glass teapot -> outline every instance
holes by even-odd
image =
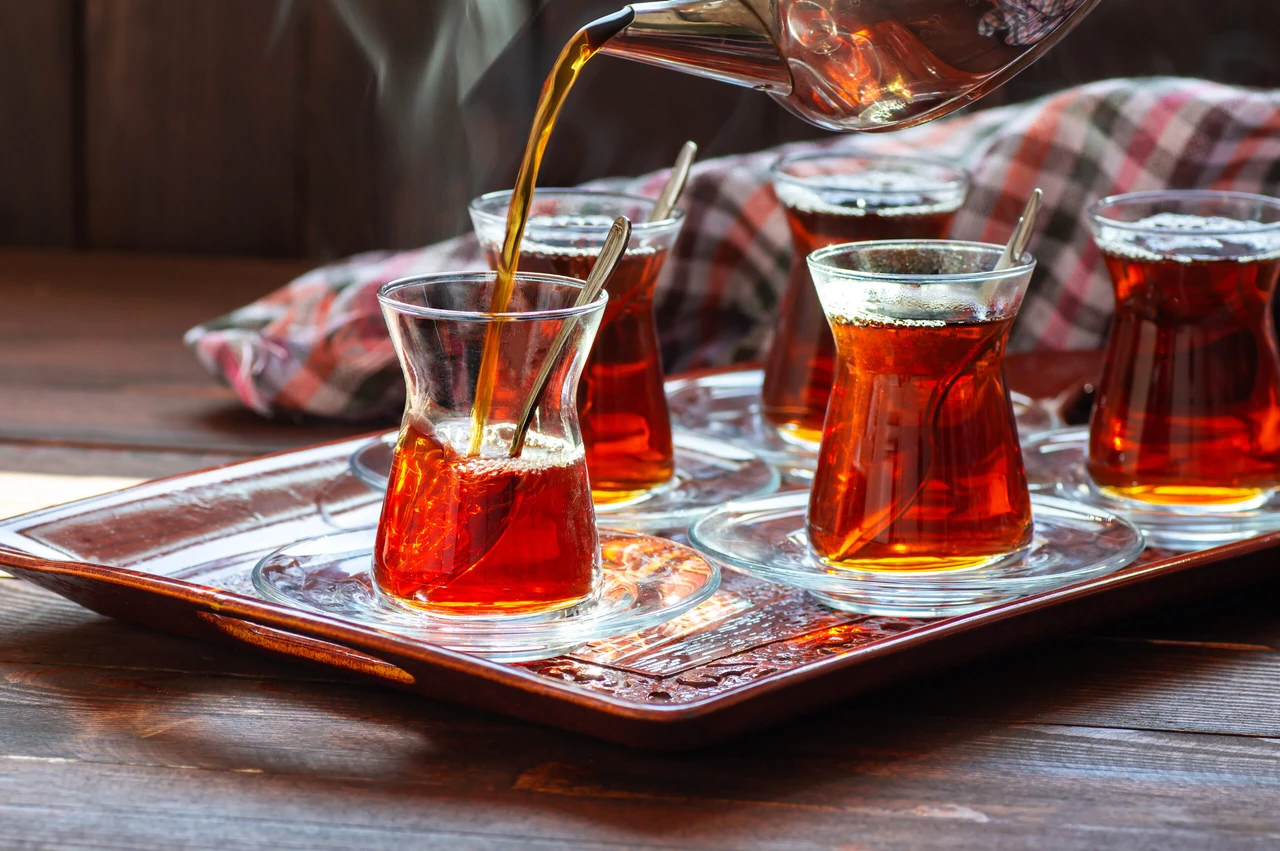
[[[603,52],[765,91],[791,111],[817,126],[840,131],[883,131],[916,125],[951,112],[986,94],[1024,68],[1071,30],[1100,0],[663,0],[633,4],[631,22],[602,47]]]

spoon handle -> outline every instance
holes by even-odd
[[[1023,255],[1031,237],[1043,194],[1042,189],[1036,188],[1031,194],[1024,209],[1002,254],[993,271],[1002,271],[1015,265]]]
[[[599,255],[573,306],[578,307],[593,302],[607,283],[628,245],[631,231],[631,222],[625,217],[618,217],[612,225]],[[514,458],[521,454],[533,414],[550,377],[552,369],[560,354],[576,322],[576,317],[569,317],[564,320],[545,357],[521,413],[508,455]]]
[[[679,153],[671,174],[657,199],[648,219],[649,222],[661,221],[669,218],[682,192],[698,149],[697,145],[692,141],[687,141]]]

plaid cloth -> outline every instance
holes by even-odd
[[[1214,188],[1280,194],[1280,91],[1254,91],[1183,79],[1111,80],[1068,90],[1031,103],[982,111],[886,136],[845,136],[697,164],[681,202],[688,213],[684,231],[659,280],[656,308],[667,372],[758,358],[766,346],[792,255],[785,217],[768,183],[768,170],[781,154],[810,150],[937,154],[965,162],[973,177],[970,195],[954,221],[952,235],[958,238],[1004,243],[1032,187],[1041,186],[1046,194],[1031,249],[1040,261],[1013,333],[1013,350],[1091,348],[1103,344],[1112,306],[1111,287],[1089,234],[1085,211],[1098,198],[1114,193],[1163,188]],[[474,237],[464,236],[420,250],[361,255],[312,271],[255,303],[187,332],[186,341],[206,368],[226,379],[247,406],[267,416],[313,416],[350,420],[398,417],[403,403],[403,384],[374,293],[383,282],[414,273],[484,268]],[[601,181],[591,185],[656,195],[667,175],[659,173],[636,178]]]

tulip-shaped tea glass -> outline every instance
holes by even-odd
[[[673,422],[678,429],[692,430],[759,453],[796,484],[811,484],[835,366],[837,347],[816,293],[806,259],[812,251],[837,243],[890,239],[933,239],[945,237],[966,196],[969,178],[958,164],[933,158],[820,153],[787,156],[772,169],[772,186],[786,213],[793,249],[791,272],[779,309],[763,373],[759,370],[738,370],[677,379],[667,385]],[[1012,396],[1020,433],[1027,435],[1054,428],[1059,423],[1047,408],[1022,395]]]
[[[808,257],[814,284],[834,337],[837,361],[811,493],[742,502],[707,517],[691,530],[691,541],[709,557],[766,578],[804,587],[831,606],[863,612],[917,616],[957,614],[1120,567],[1141,552],[1141,535],[1114,516],[1076,510],[1061,499],[1034,503],[1029,495],[1003,363],[1009,333],[1035,265],[1029,255],[1005,270],[995,270],[1002,246],[957,241],[901,240],[842,244],[818,250]]]
[[[654,291],[660,271],[680,231],[684,212],[675,208],[667,219],[648,222],[655,201],[637,196],[576,190],[536,190],[519,255],[519,269],[585,279],[594,265],[615,218],[625,216],[632,221],[631,241],[607,283],[609,298],[594,345],[590,349],[578,394],[578,407],[592,488],[598,502],[626,500],[669,482],[674,474],[674,453],[653,304]],[[512,192],[502,190],[475,199],[470,207],[474,228],[492,268],[499,264]]]
[[[402,427],[394,447],[379,526],[301,540],[266,556],[253,571],[254,588],[269,599],[495,659],[516,661],[554,656],[587,642],[664,623],[706,600],[719,585],[719,572],[690,549],[665,539],[597,529],[576,408],[577,383],[608,294],[577,306],[583,283],[562,276],[517,273],[507,312],[489,313],[495,273],[449,273],[398,280],[381,287],[378,294],[405,377],[407,397]],[[478,454],[469,451],[477,389],[488,328],[500,326],[497,376]]]
[[[1280,529],[1280,362],[1272,311],[1280,263],[1280,199],[1243,193],[1210,191],[1156,191],[1114,196],[1100,201],[1089,211],[1093,235],[1114,285],[1115,306],[1104,366],[1089,429],[1062,429],[1025,445],[1031,486],[1124,514],[1147,534],[1149,543],[1168,549],[1192,551]]]
[[[1116,308],[1108,343],[1106,363],[1090,428],[1087,471],[1098,485],[1112,495],[1148,503],[1236,507],[1266,499],[1280,483],[1280,357],[1273,328],[1272,299],[1280,269],[1280,199],[1237,193],[1187,191],[1128,194],[1105,199],[1093,207],[1089,221],[1114,285]]]
[[[406,407],[393,461],[374,551],[374,583],[392,601],[437,612],[464,614],[525,613],[567,608],[591,599],[599,583],[600,554],[575,401],[576,384],[608,296],[603,294],[590,304],[574,306],[582,284],[560,276],[519,274],[507,313],[482,313],[490,298],[495,276],[479,273],[404,280],[385,286],[377,293],[406,379]],[[479,452],[468,452],[487,328],[499,323],[498,374]],[[523,410],[537,392],[522,448],[514,446]],[[554,358],[545,387],[535,386],[546,359]],[[553,345],[564,326],[570,330],[558,352]]]
[[[838,246],[809,255],[814,282],[835,339],[837,363],[810,502],[808,527],[811,546],[829,565],[867,570],[940,570],[980,567],[1021,554],[1031,541],[1031,507],[1003,365],[1008,336],[1035,263],[1029,259],[1003,272],[991,271],[1000,254],[1000,247],[966,243],[885,241]]]
[[[674,437],[666,400],[653,295],[660,271],[679,234],[684,214],[677,208],[665,219],[649,221],[655,201],[641,196],[570,189],[540,189],[535,191],[519,257],[520,270],[587,277],[616,216],[626,216],[633,222],[630,243],[606,285],[609,298],[578,389],[578,407],[592,492],[601,523],[611,527],[645,531],[683,531],[690,521],[729,499],[771,491],[777,487],[777,472],[751,453],[691,433]],[[505,235],[511,191],[499,191],[476,198],[469,207],[475,231],[492,267],[497,265]]]
[[[762,392],[762,411],[783,438],[813,445],[820,440],[835,368],[836,345],[815,291],[806,258],[817,249],[839,243],[894,239],[940,239],[948,233],[953,217],[965,199],[969,178],[956,163],[923,157],[862,156],[823,153],[785,157],[772,170],[772,186],[785,210],[794,247],[792,267],[766,362]]]

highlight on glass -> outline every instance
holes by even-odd
[[[973,242],[904,240],[844,244],[821,249],[808,257],[815,286],[835,339],[837,364],[808,511],[807,530],[811,547],[829,566],[884,571],[933,571],[983,567],[1020,555],[1031,544],[1031,505],[1003,363],[1009,333],[1036,263],[1028,254],[1006,271],[993,271],[1003,247]]]
[[[1090,225],[1114,286],[1115,309],[1089,434],[1087,471],[1096,486],[1109,496],[1146,503],[1235,510],[1264,502],[1280,484],[1280,363],[1271,306],[1280,268],[1280,199],[1242,193],[1207,191],[1156,191],[1115,196],[1098,201],[1089,212]]]
[[[964,201],[968,187],[968,176],[958,164],[934,158],[823,153],[784,157],[772,170],[773,189],[786,211],[793,247],[792,267],[767,357],[762,393],[763,413],[785,439],[810,447],[820,440],[836,360],[835,343],[815,291],[805,257],[819,248],[845,242],[892,239],[936,239],[946,236],[955,214]]]
[[[520,614],[567,609],[591,600],[599,587],[601,559],[576,405],[577,383],[608,297],[605,293],[586,305],[574,306],[583,284],[567,277],[521,272],[516,276],[507,312],[487,312],[496,277],[493,273],[449,273],[396,280],[377,292],[406,381],[406,405],[376,539],[373,574],[374,586],[391,602],[440,614],[473,615]],[[498,325],[498,377],[478,454],[469,452],[473,407],[488,330]],[[553,358],[549,377],[535,398],[539,373],[548,358]],[[570,329],[561,346],[553,345],[565,326]],[[523,419],[527,425],[522,444],[517,438]]]
[[[653,309],[653,295],[661,269],[679,234],[684,214],[677,207],[667,219],[649,222],[655,200],[638,196],[580,190],[536,189],[518,260],[521,271],[549,273],[584,279],[592,269],[614,219],[623,215],[632,221],[631,241],[607,285],[609,300],[584,369],[578,393],[578,409],[594,499],[602,503],[629,500],[670,482],[674,473],[672,431],[665,393],[657,329]],[[512,192],[502,190],[476,198],[469,206],[474,228],[492,268],[498,267]]]

